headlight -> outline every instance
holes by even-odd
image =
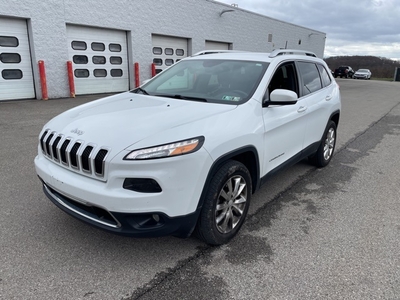
[[[205,137],[201,136],[185,140],[157,146],[148,148],[135,150],[126,155],[124,159],[127,160],[140,160],[161,158],[170,157],[192,153],[200,149],[204,142]]]

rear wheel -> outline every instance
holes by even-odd
[[[250,173],[246,167],[241,163],[236,161],[230,160],[223,165],[212,178],[195,231],[196,236],[211,245],[220,245],[226,243],[235,236],[243,224],[249,207],[252,191],[252,185]]]
[[[319,147],[317,151],[314,155],[309,158],[313,164],[317,166],[318,167],[323,167],[327,166],[332,158],[335,147],[336,141],[336,130],[337,128],[335,122],[331,121],[329,121],[328,125],[325,131]]]

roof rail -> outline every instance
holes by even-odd
[[[196,56],[209,54],[226,53],[236,53],[243,52],[245,51],[231,50],[204,50],[199,52],[198,52],[192,55],[192,56]]]
[[[304,55],[308,56],[317,57],[315,53],[303,50],[284,49],[277,49],[270,53],[269,56],[271,58],[275,57],[279,55]]]

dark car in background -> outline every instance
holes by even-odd
[[[340,66],[339,68],[335,69],[334,73],[334,77],[336,78],[338,77],[343,78],[352,78],[355,72],[354,71],[350,66]]]

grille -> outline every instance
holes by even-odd
[[[44,132],[40,138],[40,148],[44,154],[55,162],[74,171],[80,172],[81,171],[87,175],[103,178],[105,174],[105,162],[109,151],[109,147],[96,147],[94,143],[87,142],[80,140],[75,140],[70,137],[67,137],[49,129]]]

